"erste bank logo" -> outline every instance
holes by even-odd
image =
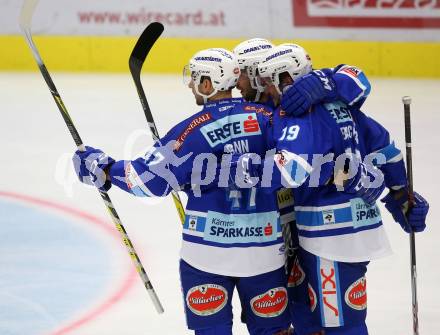
[[[249,136],[260,135],[261,133],[260,127],[255,113],[248,113],[242,114],[229,115],[223,118],[217,120],[202,127],[200,130],[203,135],[212,148],[219,144],[229,142],[231,139]]]

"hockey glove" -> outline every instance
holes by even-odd
[[[367,165],[361,162],[359,162],[357,170],[355,176],[345,181],[343,186],[344,192],[354,194],[358,197],[362,198],[367,204],[372,204],[379,198],[385,187],[384,179],[383,174],[379,169],[372,165]]]
[[[108,156],[100,150],[87,146],[85,151],[76,151],[73,157],[73,162],[75,171],[78,177],[81,182],[89,185],[93,185],[102,191],[108,191],[111,186],[111,181],[106,179],[106,172],[108,169],[115,161],[114,159]]]
[[[334,99],[336,96],[336,86],[332,78],[328,77],[324,72],[317,70],[319,71],[314,71],[300,78],[282,94],[281,107],[288,115],[299,116],[307,112],[313,104],[320,103],[324,98]]]
[[[408,233],[413,232],[422,232],[426,227],[426,217],[429,210],[429,204],[422,196],[415,192],[414,193],[414,202],[411,208],[408,209],[408,191],[406,188],[401,191],[391,191],[381,200],[387,209],[392,215],[395,221],[400,224],[404,231]]]

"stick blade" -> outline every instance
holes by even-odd
[[[160,36],[164,30],[164,26],[158,22],[153,22],[146,27],[139,38],[131,54],[129,60],[129,67],[132,74],[140,73],[143,64],[148,54],[152,47]]]
[[[24,0],[22,8],[20,14],[19,23],[20,27],[23,31],[30,30],[31,23],[33,14],[36,7],[39,1],[40,0]]]

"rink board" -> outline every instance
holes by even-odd
[[[315,67],[330,67],[342,63],[354,64],[362,68],[369,76],[421,78],[425,77],[440,78],[440,42],[402,42],[380,41],[343,41],[293,40],[306,48],[311,56]],[[75,72],[128,72],[128,58],[136,40],[134,37],[82,36],[36,36],[35,41],[49,70]],[[231,49],[242,40],[236,39],[163,38],[158,41],[153,49],[145,66],[145,71],[157,73],[181,73],[183,66],[195,52],[201,49],[212,47],[220,47]],[[0,54],[0,71],[21,71],[38,70],[23,38],[18,35],[0,35],[0,44],[3,50]],[[274,44],[292,42],[288,40],[273,40]]]

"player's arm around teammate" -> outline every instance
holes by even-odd
[[[287,101],[287,107],[282,109],[285,113],[298,116],[307,112],[312,104],[318,103],[325,99],[330,100],[344,99],[350,105],[365,99],[369,92],[370,87],[368,81],[361,71],[356,68],[347,66],[339,66],[334,69],[324,69],[306,80],[295,81],[293,85],[289,85],[288,98],[283,95],[282,103]],[[265,91],[265,86],[258,79],[258,66],[265,56],[274,46],[268,41],[260,38],[255,38],[242,42],[233,49],[239,63],[241,72],[237,85],[237,88],[245,100],[259,102],[273,109],[279,102],[279,93],[274,91],[272,95]],[[290,274],[288,285],[295,287],[298,273],[293,265],[295,261],[294,250],[298,248],[298,240],[294,218],[293,197],[290,189],[281,188],[277,193],[280,216],[284,221],[286,249],[287,268]],[[278,111],[274,116],[276,129],[282,129],[282,120],[278,116]],[[289,289],[290,300],[296,299],[299,290]],[[307,289],[301,293],[307,297]]]
[[[360,108],[370,93],[371,87],[370,83],[364,72],[360,69],[354,66],[341,64],[334,68],[316,69],[294,81],[291,85],[286,86],[283,90],[283,94],[281,100],[281,106],[287,115],[299,116],[310,110],[311,105],[324,102],[341,101],[348,105],[349,108]]]
[[[315,153],[342,155],[348,152],[363,158],[369,153],[379,151],[387,158],[378,165],[385,172],[385,183],[389,188],[405,185],[394,172],[395,168],[391,164],[399,162],[398,153],[388,141],[373,145],[364,141],[366,134],[359,131],[346,104],[342,102],[334,102],[315,106],[313,112],[298,117],[288,118],[276,134],[277,146],[281,151],[277,164],[288,179],[293,180],[297,224],[300,237],[300,261],[296,268],[297,286],[306,283],[302,298],[308,293],[308,297],[299,307],[310,305],[310,309],[298,308],[293,311],[293,323],[298,334],[307,334],[319,327],[325,330],[326,334],[368,334],[365,323],[366,307],[365,271],[369,260],[384,255],[388,249],[382,225],[379,211],[373,200],[380,196],[380,191],[384,184],[383,178],[375,187],[380,189],[371,197],[368,183],[352,183],[353,180],[369,180],[368,169],[354,169],[346,182],[339,190],[333,183],[314,185],[310,185],[314,167],[309,155]],[[271,51],[259,68],[263,80],[276,93],[281,94],[284,87],[308,72],[296,65],[306,63],[303,51],[292,45],[284,45]],[[426,215],[427,205],[421,200],[418,205],[409,210],[407,218],[413,228],[417,226],[422,229]],[[403,217],[402,206],[398,205],[395,216]],[[275,116],[286,116],[281,109]],[[305,158],[300,154],[310,154]],[[373,163],[367,168],[375,168]]]
[[[224,49],[209,49],[198,52],[190,61],[188,68],[188,86],[194,95],[197,104],[203,106],[202,110],[176,126],[143,157],[127,161],[115,161],[99,150],[90,147],[84,152],[77,152],[74,159],[75,169],[81,181],[90,183],[107,190],[113,184],[137,196],[164,196],[172,190],[184,189],[188,195],[185,222],[183,226],[180,273],[187,325],[198,335],[232,335],[232,295],[236,287],[243,308],[247,316],[246,323],[250,334],[260,335],[285,334],[290,323],[283,265],[281,229],[275,199],[269,201],[252,188],[244,190],[230,190],[227,183],[218,187],[201,188],[211,181],[208,171],[215,171],[219,163],[218,159],[237,151],[254,152],[264,152],[266,148],[266,130],[269,117],[262,106],[246,103],[241,99],[233,99],[231,91],[236,83],[239,73],[238,65],[233,55]]]

